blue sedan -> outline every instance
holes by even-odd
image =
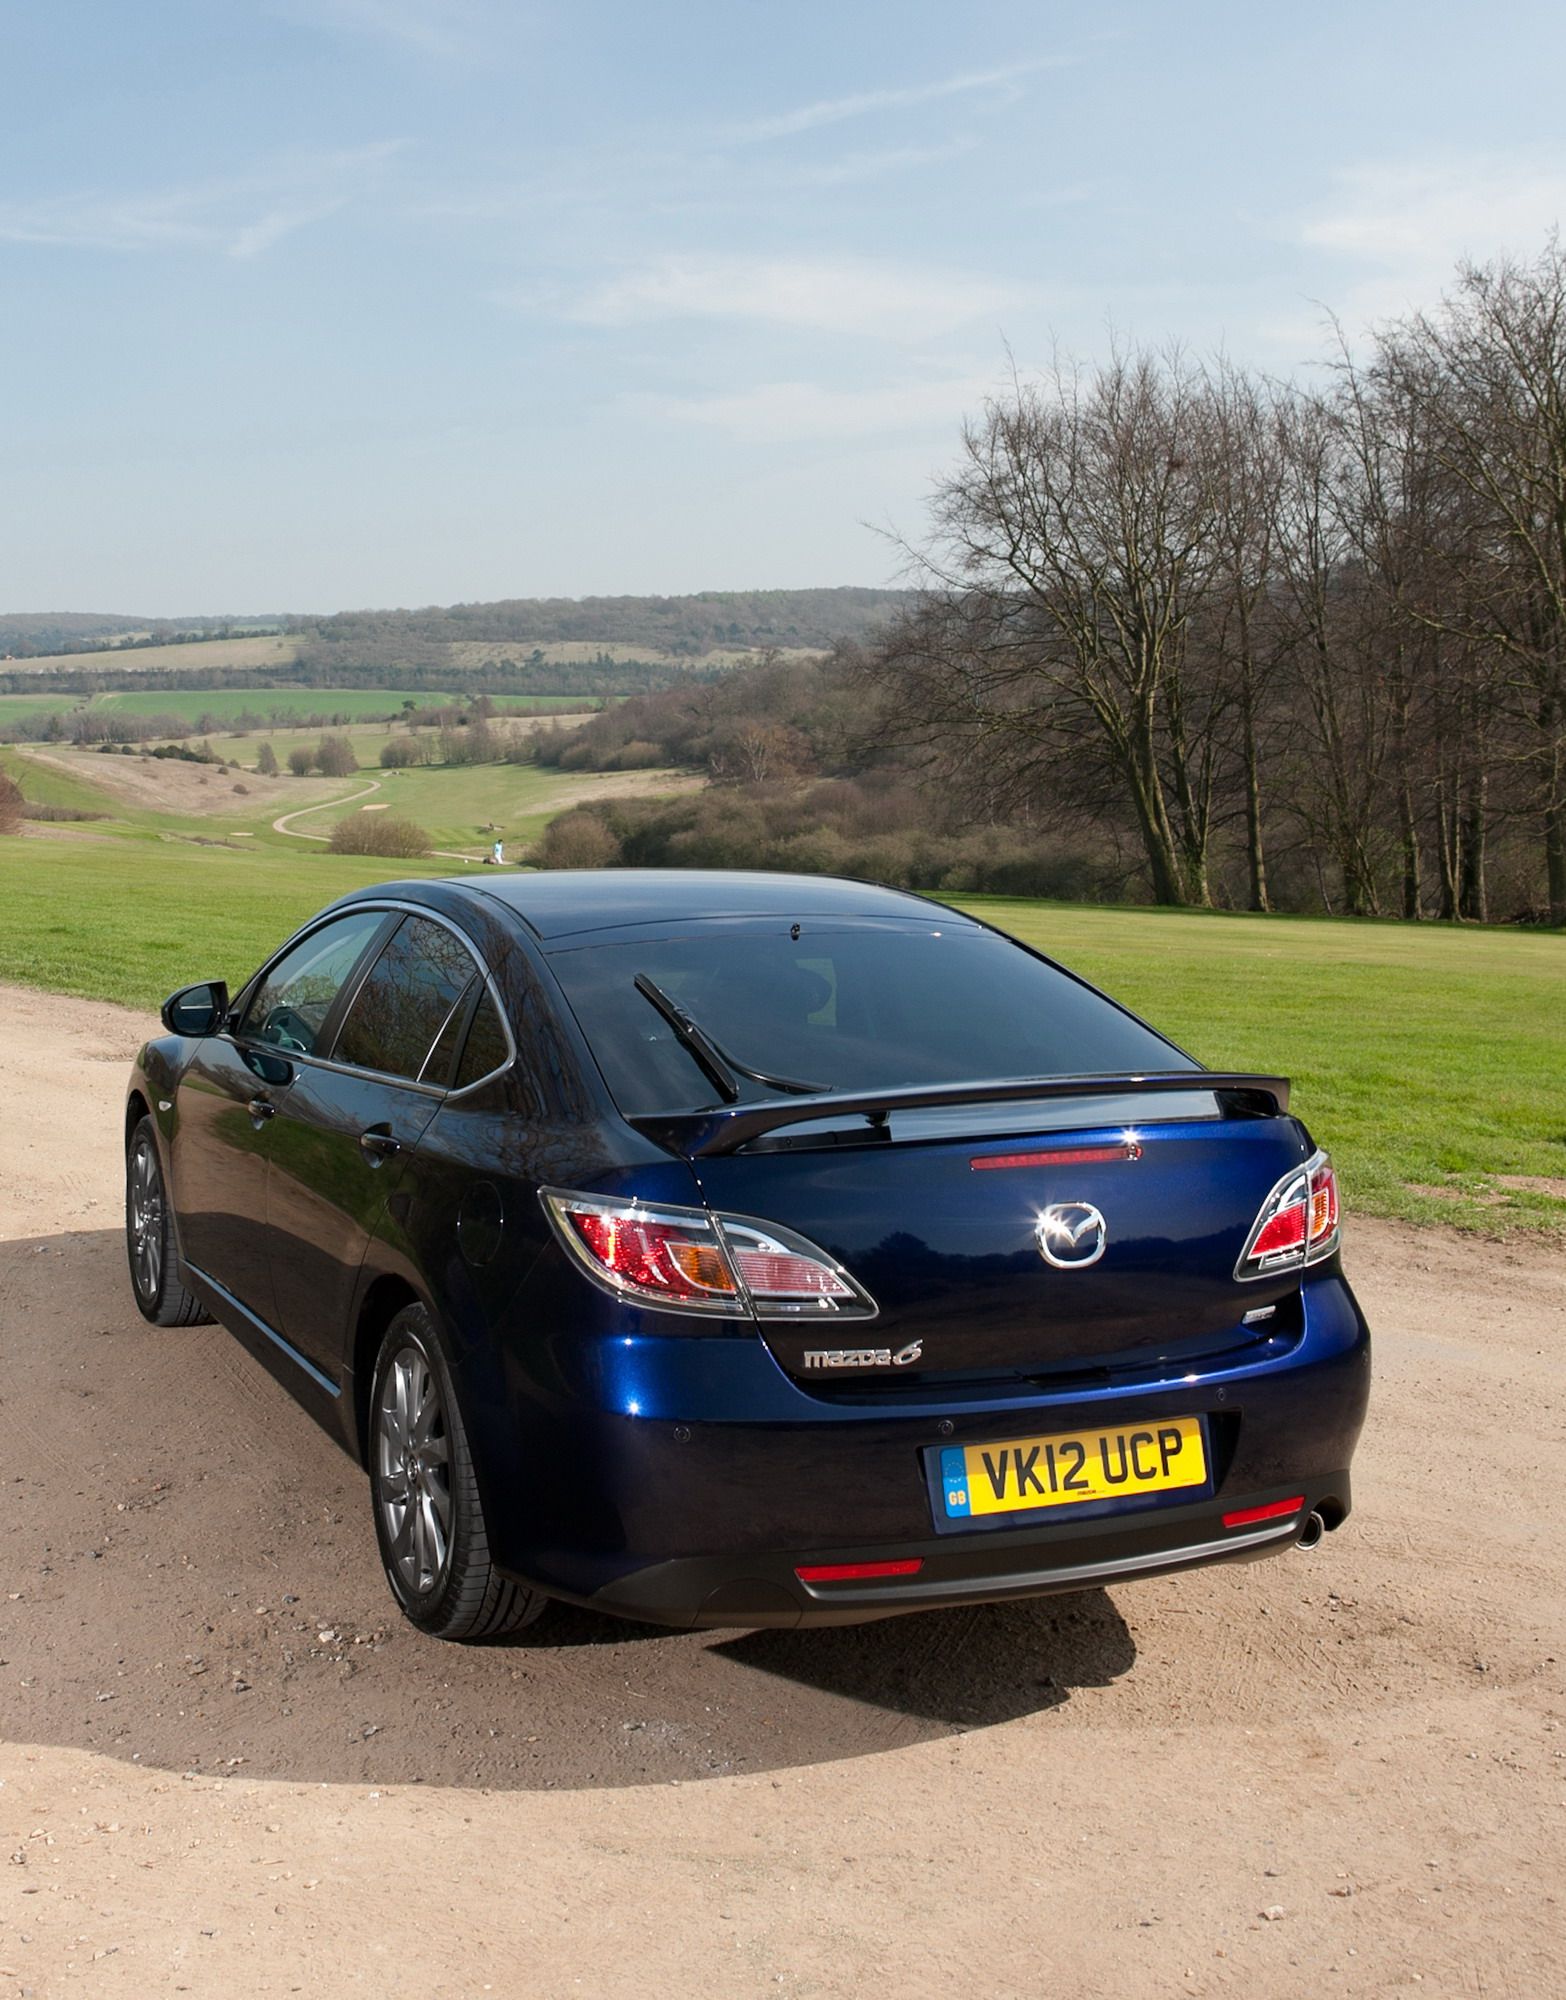
[[[128,1260],[139,1309],[158,1325],[220,1320],[365,1467],[384,1571],[403,1612],[433,1635],[479,1640],[526,1624],[553,1598],[679,1627],[815,1625],[1076,1589],[1310,1545],[1344,1520],[1369,1381],[1369,1334],[1341,1269],[1337,1182],[1276,1076],[1209,1071],[1081,978],[978,921],[917,896],[844,880],[741,873],[604,870],[397,883],[347,896],[314,918],[233,995],[222,981],[181,989],[135,1064],[125,1110]]]

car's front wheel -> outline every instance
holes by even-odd
[[[126,1242],[131,1279],[138,1309],[149,1322],[163,1327],[184,1326],[207,1322],[211,1316],[179,1280],[172,1219],[151,1116],[142,1116],[133,1129],[127,1150],[126,1201]]]
[[[388,1582],[407,1618],[433,1636],[460,1641],[489,1639],[520,1628],[538,1616],[546,1601],[538,1594],[501,1576],[490,1561],[488,1536],[470,1450],[448,1364],[434,1319],[422,1305],[409,1305],[393,1319],[382,1341],[373,1377],[369,1433],[370,1478],[377,1536]]]

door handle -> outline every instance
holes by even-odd
[[[263,1095],[259,1095],[249,1101],[247,1109],[258,1130],[262,1123],[275,1115],[276,1107],[271,1100]]]
[[[401,1143],[385,1128],[372,1128],[360,1134],[359,1145],[372,1167],[379,1166],[384,1160],[400,1153]]]

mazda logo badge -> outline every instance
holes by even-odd
[[[1103,1255],[1107,1240],[1107,1225],[1101,1212],[1090,1204],[1074,1202],[1050,1205],[1040,1215],[1035,1232],[1038,1248],[1045,1261],[1060,1269],[1079,1269],[1096,1263]]]

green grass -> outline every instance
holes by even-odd
[[[122,809],[86,776],[62,769],[57,765],[39,763],[10,746],[0,745],[0,767],[21,787],[28,802],[74,807],[118,816]]]
[[[99,786],[98,778],[111,779],[120,759],[44,745],[53,760],[46,762],[22,749],[0,746],[0,765],[21,784],[28,801],[73,806],[107,814],[93,831],[133,841],[244,841],[245,845],[294,853],[313,844],[273,829],[276,817],[299,812],[298,833],[326,836],[336,820],[356,814],[367,801],[352,796],[378,780],[372,803],[415,821],[430,835],[432,846],[481,855],[493,837],[482,830],[493,821],[514,852],[537,836],[561,808],[555,801],[564,793],[578,793],[595,782],[592,774],[565,774],[529,765],[426,766],[403,772],[382,771],[375,760],[385,733],[372,726],[359,749],[365,768],[343,779],[288,781],[282,793],[264,801],[233,791],[235,783],[256,783],[250,772],[260,739],[233,746],[221,740],[216,748],[236,750],[245,765],[244,775],[212,771],[201,793],[201,811],[182,811],[129,804]]]
[[[25,720],[39,714],[64,713],[77,705],[80,697],[61,693],[43,693],[39,694],[0,694],[0,731],[11,723]]]
[[[1489,1232],[1566,1229],[1566,1200],[1498,1185],[1497,1176],[1566,1177],[1566,938],[1558,934],[1095,908],[1006,899],[971,899],[964,906],[1089,976],[1210,1065],[1284,1072],[1295,1080],[1294,1107],[1336,1157],[1350,1205],[1362,1211]],[[283,802],[251,815],[257,836],[229,847],[192,845],[192,834],[218,839],[244,822],[132,812],[84,830],[110,839],[0,840],[0,979],[151,1008],[173,987],[204,976],[242,978],[289,929],[345,889],[401,875],[457,872],[450,860],[408,864],[341,857],[268,831]],[[489,766],[399,773],[379,794],[420,820],[443,845],[476,847],[475,826],[493,817],[513,843],[548,816],[539,800],[558,779],[527,767]],[[28,796],[64,804],[103,804],[103,795],[74,773],[24,768]],[[301,825],[325,827],[353,806],[327,808]]]
[[[355,887],[399,877],[451,872],[451,863],[399,863],[336,856],[301,842],[289,850],[207,848],[159,843],[0,840],[0,979],[151,1010],[174,988],[201,978],[226,978],[236,987],[276,943],[327,902]]]
[[[1211,1066],[1286,1073],[1294,1079],[1293,1107],[1337,1159],[1349,1202],[1367,1212],[1483,1230],[1566,1227],[1566,1202],[1543,1193],[1497,1187],[1501,1174],[1566,1179],[1566,938],[1558,933],[1106,909],[984,897],[962,905],[1092,979]]]
[[[492,823],[512,845],[534,838],[557,810],[548,803],[566,789],[581,792],[594,783],[593,774],[564,774],[533,765],[415,766],[403,771],[366,770],[355,780],[343,780],[345,789],[357,789],[373,777],[383,781],[371,804],[385,801],[390,812],[413,820],[430,834],[433,845],[461,850],[482,848],[491,837],[482,830]],[[328,833],[334,821],[361,811],[359,802],[326,808],[297,823],[300,831]]]
[[[412,699],[422,709],[461,699],[460,695],[392,689],[291,688],[259,687],[246,689],[158,689],[121,691],[95,697],[92,706],[142,715],[174,715],[192,721],[208,713],[224,721],[244,713],[262,716],[269,725],[279,712],[294,720],[320,715],[346,715],[353,719],[401,714],[404,701]],[[561,696],[510,696],[496,701],[497,712],[522,714],[559,704]],[[0,699],[42,703],[52,698],[20,696]],[[52,697],[63,705],[70,705],[70,697]],[[581,708],[592,705],[583,697]]]

